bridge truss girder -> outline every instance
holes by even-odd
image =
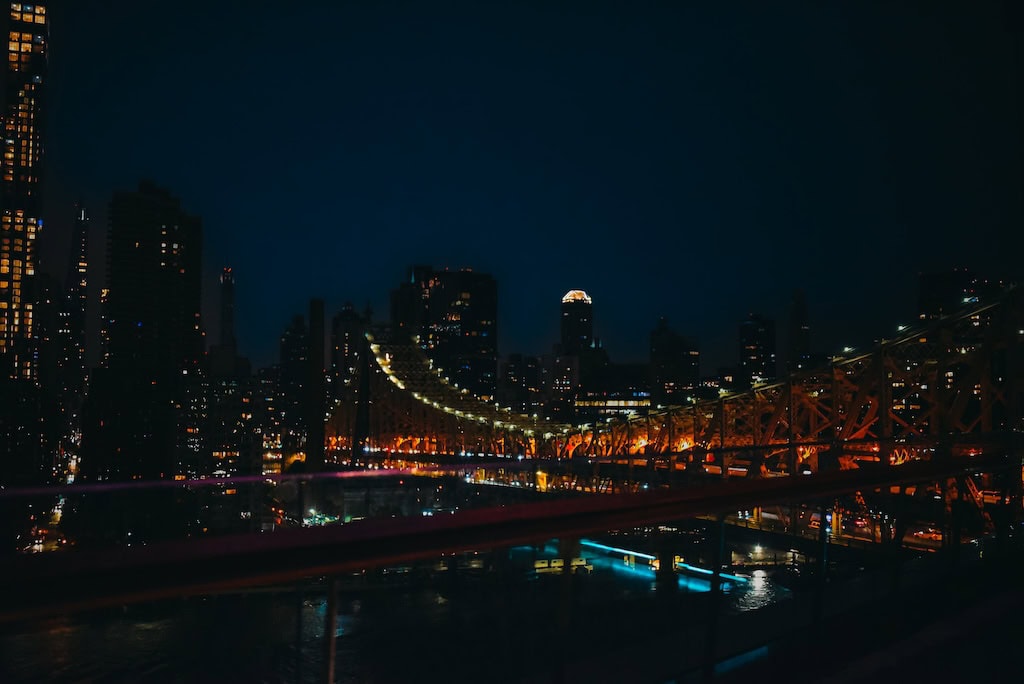
[[[646,416],[582,429],[569,456],[616,457],[677,455],[691,461],[742,461],[751,475],[763,474],[767,470],[792,472],[798,469],[822,470],[819,456],[827,454],[827,467],[852,468],[859,460],[892,463],[925,458],[951,435],[1021,430],[1021,397],[1024,386],[1024,322],[1019,291],[1014,289],[999,303],[939,320],[877,346],[872,352],[849,358],[836,358],[828,367],[793,375],[783,382],[689,406],[676,407]]]

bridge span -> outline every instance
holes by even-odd
[[[981,444],[986,434],[1020,430],[1024,382],[1024,310],[1019,289],[1013,289],[1000,302],[941,318],[882,341],[872,350],[833,358],[828,366],[788,376],[784,381],[690,405],[669,407],[644,415],[597,424],[572,425],[514,413],[495,404],[482,402],[451,383],[412,340],[394,339],[383,332],[369,334],[360,392],[338,406],[331,421],[335,459],[359,453],[486,455],[534,458],[643,459],[703,468],[740,470],[750,477],[855,468],[864,463],[894,464],[925,459],[950,436],[974,435]]]

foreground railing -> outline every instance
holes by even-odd
[[[880,598],[891,591],[908,557],[929,556],[943,567],[963,564],[1011,544],[1021,512],[1019,454],[1006,450],[972,458],[760,480],[726,480],[691,489],[554,499],[319,525],[312,515],[300,526],[264,533],[207,535],[128,546],[80,548],[4,558],[0,619],[9,634],[48,634],[45,621],[83,612],[76,625],[85,631],[110,618],[109,608],[178,603],[206,615],[194,602],[217,596],[255,596],[269,592],[285,603],[296,602],[294,652],[306,671],[287,670],[285,678],[301,682],[315,669],[336,680],[339,620],[345,617],[344,600],[387,605],[395,596],[440,597],[451,622],[438,629],[455,641],[437,642],[432,636],[421,659],[447,653],[441,661],[455,680],[473,675],[458,663],[466,648],[493,648],[513,654],[523,648],[537,657],[528,666],[508,664],[507,680],[543,673],[568,679],[583,678],[596,662],[605,674],[615,668],[639,681],[690,671],[711,675],[732,657],[756,652],[782,635],[812,625],[843,605]],[[323,499],[327,481],[351,488],[359,477],[305,477],[294,482],[298,502]],[[978,511],[966,480],[983,475],[1000,484],[998,500]],[[309,597],[322,627],[322,657],[309,659]],[[741,602],[771,582],[777,597],[748,612]],[[388,660],[382,641],[359,645],[360,658]],[[770,629],[726,629],[743,615],[746,621],[774,620]],[[393,487],[410,487],[419,472],[387,472]],[[403,617],[435,629],[425,603]],[[457,486],[460,478],[430,479],[429,489]],[[852,576],[862,585],[836,594],[834,589]],[[392,645],[411,652],[420,637]],[[378,632],[403,628],[382,618]],[[473,667],[488,667],[488,658],[476,654]],[[558,645],[548,654],[543,645],[550,638]],[[654,630],[651,638],[638,637],[648,625]],[[62,497],[79,496],[79,490],[64,490]],[[224,610],[238,608],[225,599]]]

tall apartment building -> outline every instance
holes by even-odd
[[[417,266],[410,269],[410,278],[391,293],[392,325],[397,333],[418,337],[420,346],[452,382],[486,401],[493,401],[496,395],[497,375],[497,284],[492,276],[467,269],[455,271],[435,271],[429,267]]]
[[[0,365],[0,377],[35,380],[37,371],[34,362],[35,351],[33,347],[34,305],[30,284],[37,267],[36,243],[43,226],[40,186],[44,158],[45,94],[47,71],[48,24],[45,4],[10,3],[9,11],[0,15],[0,26],[7,39],[8,51],[0,88],[0,125],[3,156],[0,160]]]
[[[108,336],[104,366],[95,372],[83,426],[83,472],[91,479],[158,478],[189,474],[200,467],[205,406],[200,378],[204,336],[200,324],[200,301],[202,232],[200,219],[186,213],[176,197],[149,182],[142,182],[136,191],[116,193],[110,205],[107,250],[107,284],[103,315]]]

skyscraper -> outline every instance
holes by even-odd
[[[959,268],[944,271],[920,273],[918,281],[918,309],[919,319],[923,321],[935,320],[943,316],[948,315],[963,307],[968,302],[971,285],[975,278],[973,274],[966,269]]]
[[[0,15],[0,25],[8,39],[8,55],[0,89],[0,127],[2,131],[3,157],[0,163],[0,319],[0,376],[35,380],[33,340],[34,314],[29,285],[37,267],[36,240],[43,226],[39,185],[42,174],[45,82],[47,71],[48,25],[45,5],[10,3],[9,11]]]
[[[232,268],[224,267],[220,277],[220,299],[219,344],[211,346],[208,356],[209,402],[209,418],[207,430],[207,443],[210,447],[213,460],[211,473],[228,475],[260,473],[254,418],[255,393],[256,385],[252,377],[248,359],[238,356],[234,327],[235,278]]]
[[[695,396],[699,381],[699,368],[700,354],[696,341],[691,338],[681,335],[670,328],[666,319],[661,317],[657,326],[650,334],[650,364],[653,383],[651,393],[654,402],[664,404],[679,404]]]
[[[357,313],[350,302],[346,302],[341,310],[334,317],[332,321],[331,337],[330,380],[331,385],[329,393],[332,399],[338,400],[347,395],[351,395],[355,389],[352,384],[366,340],[364,336],[371,319],[371,314],[368,309],[363,315]]]
[[[418,266],[410,269],[410,278],[392,293],[392,325],[397,330],[418,336],[420,345],[452,382],[485,400],[494,400],[497,380],[497,284],[492,276],[467,269],[456,271],[434,271],[428,267]]]
[[[109,337],[105,367],[96,371],[83,428],[83,469],[94,478],[165,477],[194,471],[203,448],[197,430],[205,410],[198,380],[204,337],[199,323],[202,232],[200,219],[184,212],[178,199],[149,182],[141,182],[137,191],[115,193],[109,209],[107,293],[104,316]]]
[[[220,345],[235,352],[236,348],[234,317],[234,287],[235,283],[233,272],[230,267],[225,267],[220,277],[221,286]]]
[[[740,355],[740,381],[744,383],[755,384],[773,381],[776,377],[776,346],[775,321],[756,314],[749,314],[748,319],[739,325]]]
[[[593,328],[592,299],[584,290],[571,290],[562,297],[561,304],[561,346],[560,353],[578,355],[584,350],[590,348],[593,343]]]
[[[59,333],[61,339],[59,365],[61,378],[61,391],[67,400],[76,403],[84,389],[86,374],[86,327],[88,276],[88,235],[90,223],[88,212],[81,202],[75,205],[74,226],[64,291],[64,299],[60,314],[61,319]]]
[[[294,316],[290,324],[284,331],[280,339],[280,359],[278,369],[278,385],[275,399],[281,431],[281,441],[284,458],[287,463],[299,453],[304,453],[307,433],[307,394],[310,376],[310,331],[302,314]]]
[[[789,317],[789,343],[787,370],[791,372],[808,369],[813,365],[810,347],[810,325],[808,319],[806,297],[803,290],[798,289],[794,291],[790,306]]]

